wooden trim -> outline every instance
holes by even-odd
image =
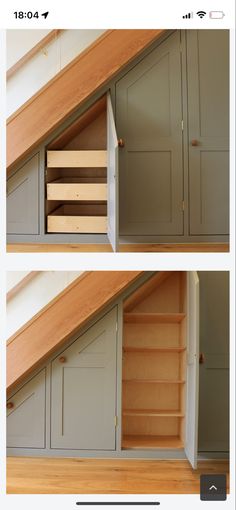
[[[95,315],[124,291],[127,287],[141,276],[143,272],[139,271],[93,271],[84,273],[78,278],[12,336],[7,343],[7,390],[10,390],[50,355],[63,345],[65,341],[80,330],[88,320],[92,319]]]
[[[12,299],[33,279],[40,273],[42,272],[40,271],[32,271],[27,275],[11,289],[7,292],[6,299],[7,303],[8,302]]]
[[[9,118],[7,122],[7,165],[9,169],[17,162],[26,155],[53,131],[81,105],[103,86],[107,84],[115,75],[157,38],[163,34],[165,30],[125,29],[108,30],[51,80],[38,92]]]
[[[7,70],[6,76],[7,80],[9,79],[22,67],[32,58],[47,45],[54,39],[56,39],[59,34],[63,31],[65,30],[61,29],[54,29],[56,30],[51,30],[49,34],[48,34],[43,38],[32,48],[25,54],[11,67]]]

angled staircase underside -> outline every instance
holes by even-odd
[[[118,297],[128,286],[141,276],[142,271],[94,271],[92,272],[85,272],[12,336],[7,343],[7,390],[10,390],[57,349],[71,336],[81,329],[86,322],[91,319],[101,310],[112,301]]]
[[[7,122],[7,164],[8,170],[43,140],[81,105],[110,80],[126,65],[164,32],[164,30],[135,30],[108,30],[64,69],[59,73],[45,86],[9,118]]]

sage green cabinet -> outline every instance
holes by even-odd
[[[190,234],[199,235],[228,234],[229,230],[228,220],[229,214],[229,87],[229,34],[227,30],[188,30],[187,35],[187,56],[188,90],[189,140],[189,189],[190,211]]]
[[[54,133],[37,148],[38,154],[34,155],[8,179],[7,214],[8,242],[28,242],[30,234],[30,242],[49,243],[110,243],[114,251],[118,251],[120,243],[227,242],[229,232],[229,30],[179,30],[167,32],[142,54],[138,56],[107,85],[107,99],[95,121],[93,117],[88,116],[86,128],[76,135],[73,128],[68,136],[66,121],[60,128],[60,133]],[[96,176],[91,168],[87,175],[84,169],[78,168],[68,172],[68,168],[44,168],[43,160],[46,150],[66,150],[61,140],[67,131],[70,150],[81,150],[95,147],[99,139],[100,148],[107,149],[107,169],[96,169]],[[107,211],[105,201],[94,208],[88,199],[85,212],[79,200],[76,206],[63,196],[58,203],[55,199],[47,199],[47,186],[67,184],[75,185],[77,180],[91,178],[91,171],[96,184],[107,183]],[[86,211],[90,219],[94,216],[94,224],[87,230],[81,229],[81,223]],[[76,125],[78,118],[87,111],[81,110],[71,120],[71,126]],[[89,101],[88,111],[100,102],[100,109],[103,99],[99,98],[95,103]],[[95,222],[101,215],[102,227],[95,228]],[[47,218],[54,222],[54,227],[47,230]],[[74,216],[77,216],[78,224],[74,228]],[[64,226],[65,217],[70,225]],[[39,153],[42,163],[39,169]],[[106,226],[103,217],[107,216]],[[105,124],[107,114],[107,129]]]
[[[31,158],[15,173],[7,180],[7,232],[10,234],[39,234],[39,154],[37,154]]]
[[[51,423],[51,448],[56,448],[98,450],[115,450],[116,386],[116,307],[93,326],[52,362]]]
[[[45,437],[46,417],[45,404],[46,375],[45,368],[41,372],[34,377],[12,396],[7,403],[7,447],[20,448],[45,448]]]
[[[120,233],[126,235],[136,234],[141,235],[183,235],[183,213],[182,209],[183,191],[182,132],[181,126],[182,116],[180,40],[180,33],[176,32],[154,50],[121,79],[116,86],[116,115],[118,135],[124,139],[124,146],[120,151],[119,163],[120,171]]]
[[[199,273],[200,285],[200,314],[201,318],[200,341],[200,349],[204,356],[204,363],[201,363],[199,368],[200,376],[199,399],[199,451],[218,452],[225,452],[229,451],[229,409],[230,405],[229,398],[229,308],[229,272],[225,271],[202,271]]]
[[[120,174],[120,234],[124,236],[140,235],[173,236],[182,236],[186,239],[191,236],[209,236],[226,236],[229,232],[229,157],[228,148],[229,112],[229,33],[225,30],[188,30],[185,37],[183,32],[177,31],[171,35],[145,57],[120,80],[116,83],[116,115],[118,136],[124,140],[124,146],[120,150],[119,160]]]

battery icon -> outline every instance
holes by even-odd
[[[223,18],[225,15],[223,11],[210,11],[209,16],[212,19],[223,19]]]

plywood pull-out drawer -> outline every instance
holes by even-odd
[[[64,168],[62,167],[76,168],[107,167],[107,150],[84,150],[76,151],[78,150],[64,151],[59,151],[47,151],[47,166],[50,168]]]
[[[50,233],[107,233],[107,225],[106,206],[97,204],[93,205],[89,205],[65,205],[61,206],[48,216],[47,221],[47,231]]]
[[[47,184],[47,200],[62,200],[67,201],[74,200],[87,201],[85,200],[106,201],[107,199],[107,184],[103,183],[76,183],[74,182],[70,183],[64,182],[61,178],[57,181],[53,182]]]

